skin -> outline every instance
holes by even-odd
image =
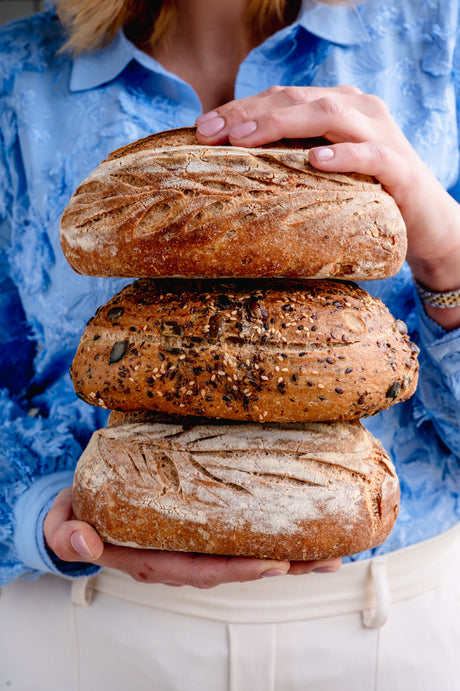
[[[310,162],[320,170],[347,172],[351,171],[374,175],[395,199],[406,222],[408,237],[408,261],[415,277],[432,290],[446,291],[460,288],[460,213],[458,204],[450,197],[416,153],[392,119],[386,106],[381,100],[348,86],[335,88],[275,87],[255,96],[237,101],[233,100],[234,84],[240,63],[255,45],[245,19],[246,0],[177,0],[178,22],[152,54],[163,66],[191,84],[201,101],[204,113],[197,121],[200,142],[216,145],[230,141],[233,145],[253,147],[283,138],[326,137],[332,145],[312,150]],[[44,531],[48,547],[60,558],[66,561],[88,562],[121,570],[139,581],[208,588],[226,582],[255,580],[263,576],[338,571],[342,562],[338,559],[321,562],[288,563],[237,557],[232,558],[134,549],[104,545],[92,527],[74,519],[71,506],[71,488],[66,488],[57,497],[45,520]],[[460,327],[460,308],[440,309],[426,305],[427,314],[448,330]]]

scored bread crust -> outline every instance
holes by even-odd
[[[225,424],[204,420],[201,425],[173,423],[128,423],[96,431],[77,465],[73,489],[73,504],[76,517],[93,525],[104,541],[125,546],[290,560],[326,559],[345,556],[369,549],[384,541],[393,527],[399,509],[399,482],[390,459],[380,443],[358,421],[343,423],[313,423],[302,425]]]
[[[407,247],[404,222],[395,201],[374,178],[365,175],[322,172],[309,165],[309,149],[316,141],[304,140],[284,141],[255,149],[227,146],[207,146],[199,144],[194,128],[182,128],[153,135],[116,150],[84,180],[73,195],[62,216],[60,229],[62,249],[70,265],[78,272],[89,275],[129,277],[263,277],[377,279],[394,275],[402,265]]]
[[[98,310],[85,328],[71,368],[71,374],[76,393],[90,404],[121,411],[154,410],[170,413],[260,422],[282,422],[347,420],[370,415],[412,395],[418,381],[417,346],[409,340],[404,324],[393,317],[383,303],[352,283],[330,280],[290,281],[205,281],[140,279],[128,286]]]

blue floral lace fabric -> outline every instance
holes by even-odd
[[[107,413],[77,400],[67,371],[87,320],[128,281],[77,275],[66,263],[59,244],[59,223],[62,211],[79,183],[115,148],[156,131],[193,124],[202,107],[192,88],[139,50],[120,32],[108,47],[75,59],[60,50],[66,38],[55,13],[51,10],[8,25],[0,31],[0,359],[0,584],[20,577],[33,578],[47,570],[79,575],[87,566],[61,564],[47,552],[42,535],[42,520],[57,491],[70,483],[76,461],[94,429],[105,424]],[[397,3],[373,0],[350,6],[333,7],[305,0],[297,21],[252,51],[241,65],[235,88],[236,98],[254,94],[274,84],[330,86],[347,83],[383,98],[408,139],[447,189],[456,196],[458,179],[459,11],[457,0],[403,0]],[[402,488],[401,512],[390,538],[373,552],[381,553],[420,541],[448,529],[459,520],[460,447],[460,331],[447,333],[428,319],[414,294],[410,271],[406,265],[395,278],[362,285],[385,302],[395,316],[406,321],[411,335],[420,347],[421,374],[417,392],[411,400],[364,421],[390,453],[396,465]],[[364,552],[353,559],[370,556]]]

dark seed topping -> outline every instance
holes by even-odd
[[[345,370],[345,374],[348,374],[352,372],[353,370],[353,368],[349,367],[348,366]]]
[[[401,390],[401,385],[399,381],[394,381],[388,389],[386,393],[386,397],[392,399],[392,400],[396,399],[399,394]]]
[[[334,364],[334,362],[335,362],[333,358],[329,357],[327,357],[326,360],[327,363],[330,364]]]
[[[107,317],[109,321],[116,321],[119,317],[123,315],[124,311],[124,307],[113,307],[107,312]]]
[[[220,337],[223,331],[224,327],[224,322],[219,314],[215,314],[210,317],[209,323],[209,329],[208,334],[209,340],[213,341],[217,341]]]
[[[336,387],[335,390],[336,393],[338,394],[342,394],[344,393],[344,389],[340,387]]]
[[[220,294],[217,298],[217,306],[221,309],[227,309],[231,307],[232,303],[228,296],[224,294]]]
[[[123,340],[125,341],[116,342],[112,348],[110,354],[109,360],[109,364],[113,364],[122,360],[128,350],[129,343],[128,340]]]

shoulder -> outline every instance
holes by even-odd
[[[451,35],[457,31],[460,14],[460,0],[402,0],[396,4],[388,3],[388,0],[364,0],[356,4],[356,9],[370,33],[395,30],[403,37],[408,35],[417,36],[423,38],[436,36],[441,39],[446,35]]]
[[[8,23],[0,28],[0,91],[8,90],[8,86],[14,81],[16,75],[20,72],[32,71],[37,73],[46,71],[49,66],[56,58],[61,47],[65,40],[65,32],[54,11],[50,10]]]

